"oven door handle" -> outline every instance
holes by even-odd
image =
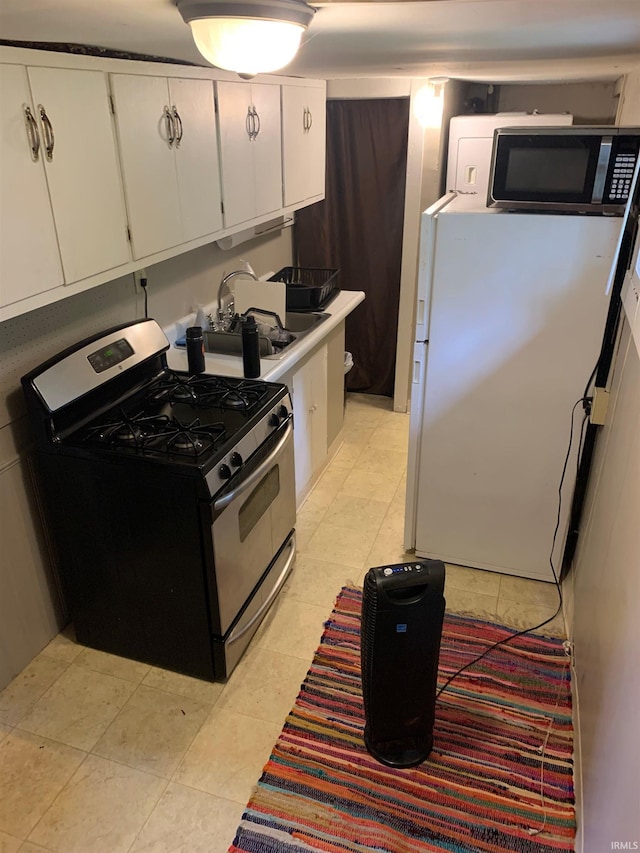
[[[287,578],[296,554],[295,541],[295,532],[291,537],[289,544],[290,553],[282,570],[274,586],[269,595],[258,610],[246,625],[245,624],[239,632],[232,631],[227,639],[226,644],[230,645],[240,639],[257,621],[261,620],[264,614],[269,608],[279,593]]]
[[[225,508],[232,502],[259,481],[272,465],[275,460],[280,454],[291,435],[293,430],[291,419],[290,419],[285,432],[274,448],[258,467],[236,488],[225,494],[214,502],[214,511],[219,512]]]

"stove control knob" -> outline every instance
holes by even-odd
[[[219,466],[218,473],[220,478],[225,480],[231,478],[231,471],[228,465],[223,464]]]
[[[230,459],[231,464],[235,467],[240,467],[243,462],[242,456],[237,452],[232,452]]]
[[[289,413],[287,408],[284,404],[280,406],[278,410],[278,414],[281,419],[285,419],[287,418]]]
[[[280,422],[280,418],[278,414],[274,413],[272,413],[269,418],[269,422],[268,420],[269,425],[275,428],[279,426]]]

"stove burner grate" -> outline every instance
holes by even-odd
[[[114,448],[132,448],[141,452],[154,451],[170,455],[191,456],[196,457],[214,448],[216,444],[226,437],[226,428],[221,422],[201,426],[199,418],[187,424],[166,415],[145,416],[141,414],[131,417],[122,413],[117,417],[90,427],[84,437],[86,443],[105,445]]]
[[[170,373],[167,377],[160,379],[146,396],[146,402],[151,404],[184,403],[210,408],[217,407],[222,411],[231,410],[249,412],[267,393],[268,388],[265,383],[248,380],[230,380],[225,378],[208,376],[202,377],[197,376],[183,377]]]

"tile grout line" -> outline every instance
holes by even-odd
[[[12,724],[6,723],[0,720],[3,725],[10,725],[14,728],[17,728],[19,724],[33,709],[36,705],[67,671],[71,664],[49,657],[46,658],[49,660],[54,660],[58,663],[65,663],[65,669],[61,671],[54,681],[31,703],[26,711],[19,717],[17,721]],[[27,664],[29,665],[19,672],[11,682],[0,692],[0,696],[18,679],[31,664]],[[34,661],[43,653],[41,651],[34,659]]]
[[[30,830],[25,840],[33,844],[39,844],[35,841],[30,841],[30,837],[57,801],[67,787],[70,781],[85,763],[89,755],[90,754],[83,750],[78,750],[86,752],[83,758],[76,768],[71,773],[53,799],[44,811],[38,820]],[[69,746],[58,741],[54,741],[54,743],[65,746]]]
[[[131,844],[127,849],[127,853],[133,849],[141,834],[151,819],[168,788],[172,781],[171,779],[168,779],[166,784],[162,790],[144,822],[139,830],[136,834]]]

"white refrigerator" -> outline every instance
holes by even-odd
[[[569,441],[572,407],[581,397],[599,355],[608,305],[606,289],[622,219],[593,216],[514,213],[478,207],[477,198],[447,194],[422,215],[411,404],[405,535],[405,548],[423,557],[540,580],[553,581],[549,560],[558,507],[558,488]],[[567,531],[583,408],[576,407],[573,447],[564,484],[560,524],[554,552],[554,565],[558,574]]]

